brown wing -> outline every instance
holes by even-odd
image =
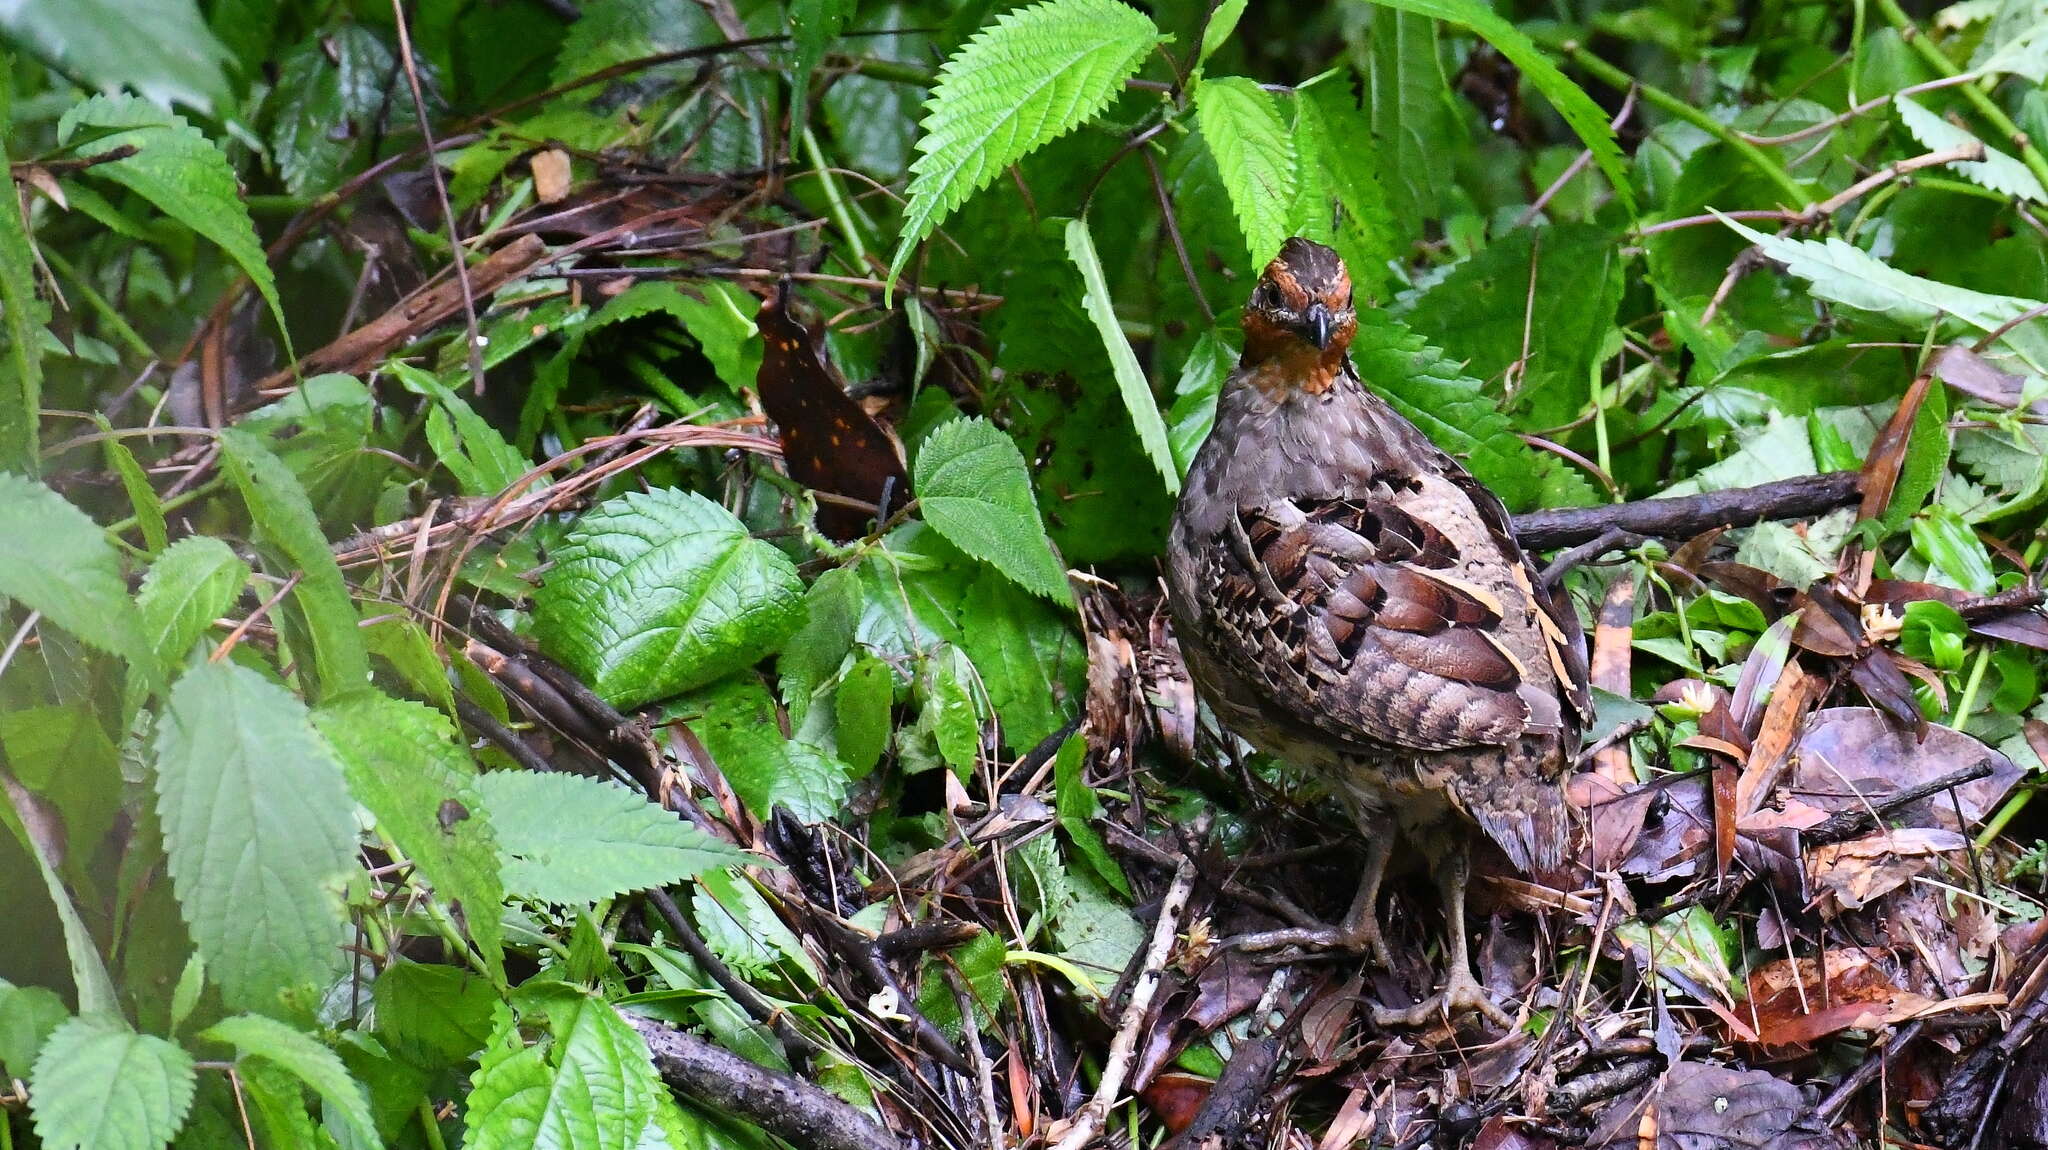
[[[1251,660],[1256,679],[1291,716],[1353,744],[1425,751],[1508,743],[1539,727],[1573,741],[1583,720],[1560,694],[1560,685],[1585,681],[1571,666],[1574,639],[1555,621],[1511,539],[1493,530],[1489,492],[1443,504],[1444,484],[1424,495],[1420,483],[1387,474],[1347,497],[1285,500],[1240,510],[1208,555],[1218,646]]]

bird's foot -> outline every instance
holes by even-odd
[[[1370,953],[1382,969],[1392,969],[1392,957],[1376,919],[1369,915],[1360,919],[1335,926],[1298,927],[1246,933],[1226,940],[1224,946],[1246,952],[1269,952],[1291,947],[1309,950],[1357,954]]]
[[[1399,1010],[1377,1006],[1373,1010],[1374,1024],[1381,1028],[1418,1028],[1438,1019],[1454,1019],[1461,1014],[1476,1012],[1503,1029],[1511,1028],[1514,1020],[1489,998],[1485,988],[1460,964],[1453,967],[1447,983],[1442,991],[1409,1008]]]

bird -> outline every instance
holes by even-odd
[[[1219,393],[1213,430],[1190,463],[1164,557],[1168,601],[1190,677],[1220,723],[1257,749],[1326,779],[1367,840],[1364,874],[1348,914],[1334,927],[1266,931],[1241,940],[1247,950],[1295,945],[1365,952],[1391,967],[1375,904],[1397,838],[1420,850],[1434,868],[1446,918],[1444,989],[1407,1009],[1376,1008],[1379,1024],[1415,1026],[1476,1011],[1500,1026],[1510,1021],[1472,974],[1463,916],[1471,843],[1483,834],[1522,872],[1545,873],[1561,865],[1572,828],[1562,786],[1592,715],[1583,632],[1570,603],[1552,595],[1516,539],[1502,501],[1367,385],[1348,356],[1359,322],[1348,270],[1331,248],[1296,236],[1265,268],[1243,311],[1243,355]]]

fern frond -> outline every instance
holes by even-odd
[[[892,284],[914,249],[942,219],[1011,164],[1100,114],[1162,36],[1147,16],[1116,0],[1050,0],[1004,14],[976,35],[945,63],[929,101],[912,173],[904,222],[887,277]]]

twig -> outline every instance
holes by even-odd
[[[525,769],[545,773],[555,772],[556,766],[541,755],[513,730],[466,696],[458,695],[456,700],[458,715],[462,722],[502,749]]]
[[[1520,218],[1515,226],[1519,229],[1530,225],[1550,202],[1566,185],[1589,165],[1592,159],[1592,152],[1590,148],[1581,151],[1571,164],[1541,193]],[[1610,122],[1610,130],[1619,130],[1632,113],[1637,91],[1632,85],[1625,93],[1622,105]]]
[[[658,1072],[669,1087],[716,1111],[735,1115],[796,1146],[824,1150],[904,1150],[903,1144],[863,1113],[820,1088],[787,1073],[765,1068],[690,1034],[630,1013],[625,1017],[646,1042]]]
[[[449,237],[455,277],[459,285],[465,318],[468,362],[474,392],[480,396],[485,389],[480,337],[475,299],[466,264],[465,251],[458,220],[453,212],[440,166],[430,161],[427,167]],[[415,121],[428,153],[433,152],[434,144],[402,0],[391,0],[401,59],[415,113]]]
[[[788,1013],[773,1007],[749,984],[737,977],[709,948],[702,936],[683,914],[676,903],[664,889],[652,888],[643,893],[682,947],[744,1012],[772,1030],[782,1045],[784,1054],[792,1063],[806,1063],[824,1051],[823,1047],[795,1027]]]
[[[1195,872],[1193,860],[1183,855],[1163,900],[1142,967],[1110,1047],[1095,1096],[1080,1108],[1052,1150],[1079,1150],[1093,1141],[1105,1124],[1108,1113],[1118,1100],[1134,1059],[1140,1031],[1161,980],[1194,885]]]
[[[1545,510],[1514,517],[1513,526],[1518,540],[1526,550],[1544,551],[1595,540],[1614,527],[1638,535],[1666,538],[1687,538],[1717,526],[1740,527],[1771,519],[1790,519],[1820,514],[1857,501],[1860,473],[1847,471],[1805,476],[1758,485],[1688,496],[1648,499],[1596,507]]]
[[[1208,1095],[1188,1125],[1160,1148],[1167,1150],[1213,1145],[1230,1146],[1242,1144],[1245,1128],[1267,1102],[1278,1066],[1281,1047],[1279,1040],[1264,1036],[1239,1043]]]
[[[1893,811],[1934,794],[1993,774],[1993,767],[1988,759],[1872,801],[1867,806],[1838,812],[1801,833],[1802,842],[1810,846],[1846,841],[1877,829],[1879,820]]]
[[[1914,1019],[1903,1026],[1885,1043],[1881,1050],[1869,1057],[1845,1078],[1816,1108],[1815,1116],[1824,1126],[1832,1126],[1856,1095],[1910,1044],[1918,1038],[1927,1023],[1925,1019]]]

